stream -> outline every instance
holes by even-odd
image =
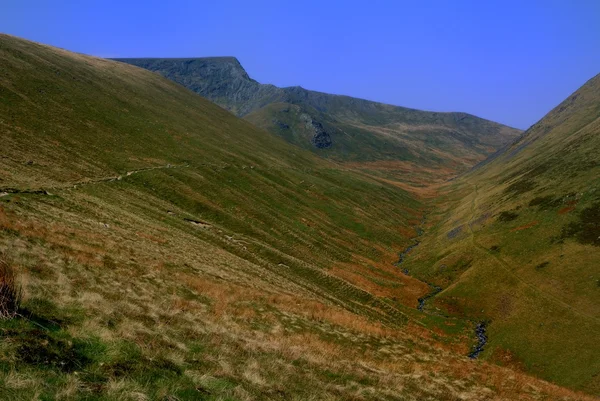
[[[477,324],[475,329],[475,333],[477,337],[478,341],[472,352],[467,356],[472,359],[476,359],[483,350],[488,340],[486,332],[487,326],[487,322],[481,322]]]
[[[410,245],[403,251],[399,255],[399,260],[394,264],[399,267],[400,267],[405,260],[408,254],[415,248],[419,246],[421,242],[418,238],[423,235],[424,231],[422,228],[426,220],[426,214],[422,218],[419,226],[415,228],[417,236],[412,239],[414,243]],[[443,290],[442,288],[428,282],[424,282],[432,289],[429,293],[422,297],[418,299],[418,310],[423,311],[426,301],[433,297]],[[410,275],[408,269],[405,268],[401,271],[406,275]]]
[[[420,245],[419,237],[423,235],[424,232],[422,228],[426,220],[427,215],[425,214],[422,218],[419,226],[415,227],[416,232],[418,236],[411,238],[414,242],[413,244],[408,246],[405,250],[399,253],[399,257],[398,261],[393,264],[399,267],[404,262],[408,254],[415,248]],[[409,275],[408,269],[403,269],[402,271],[405,275]]]
[[[420,241],[415,239],[415,243],[409,246],[403,251],[399,254],[399,261],[394,264],[399,267],[404,262],[407,255],[410,251],[420,245]],[[409,275],[409,273],[407,269],[403,269],[402,271],[405,275]]]
[[[442,288],[438,286],[434,285],[430,283],[427,283],[432,290],[427,294],[424,296],[420,298],[418,298],[418,310],[423,311],[423,309],[427,300],[434,297],[435,296],[440,292],[442,291]]]
[[[487,333],[487,323],[484,321],[477,323],[475,329],[475,334],[477,338],[477,343],[473,348],[473,350],[467,355],[471,359],[476,359],[483,350],[488,340]],[[421,242],[418,238],[422,236],[424,232],[422,228],[426,219],[426,215],[424,215],[419,226],[416,228],[417,236],[413,238],[414,243],[410,245],[399,254],[399,259],[394,265],[400,268],[406,259],[407,255],[414,249],[419,246]],[[424,310],[426,302],[442,291],[442,288],[431,283],[425,282],[431,289],[431,291],[422,297],[418,298],[418,304],[417,309],[424,313],[429,313]],[[410,275],[407,268],[402,269],[402,273],[406,275]]]

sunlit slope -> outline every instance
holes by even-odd
[[[524,136],[493,158],[456,180],[447,190],[447,195],[436,202],[443,212],[432,215],[436,223],[429,228],[429,233],[408,264],[416,276],[436,283],[445,289],[436,299],[434,305],[450,313],[489,321],[490,345],[482,355],[488,359],[518,367],[559,383],[599,394],[600,346],[597,340],[600,329],[600,151],[600,76],[596,76],[526,132]]]
[[[0,264],[12,266],[24,288],[24,302],[17,318],[0,322],[0,399],[122,399],[205,400],[339,399],[378,400],[587,399],[529,376],[465,358],[473,336],[465,322],[423,314],[410,307],[428,286],[396,271],[397,251],[405,247],[421,217],[421,204],[396,187],[347,171],[257,129],[177,85],[141,69],[76,54],[6,36],[0,36],[1,102]]]
[[[234,57],[171,59],[118,59],[121,61],[154,71],[181,84],[238,115],[300,147],[336,161],[358,163],[358,167],[410,182],[413,174],[426,181],[430,178],[421,174],[422,168],[434,168],[438,173],[435,179],[445,179],[458,172],[464,171],[515,138],[521,131],[465,113],[439,113],[394,106],[361,99],[312,91],[299,87],[279,87],[261,84],[251,78]]]
[[[2,90],[1,105],[4,148],[2,186],[28,182],[32,184],[82,180],[144,167],[172,164],[193,163],[197,165],[221,163],[258,163],[262,166],[313,168],[318,161],[308,155],[294,149],[245,123],[207,101],[198,98],[178,85],[143,70],[123,64],[61,51],[2,36]]]
[[[419,202],[397,188],[343,170],[252,126],[182,87],[147,71],[123,64],[69,53],[4,36],[2,40],[3,80],[3,149],[1,186],[5,192],[70,189],[89,182],[115,179],[114,185],[136,182],[140,189],[186,211],[187,216],[260,242],[276,264],[287,265],[286,258],[291,256],[326,268],[335,263],[352,262],[355,254],[373,260],[392,257],[412,233],[411,220],[419,216]],[[396,278],[392,277],[387,285],[393,287]]]

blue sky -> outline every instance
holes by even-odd
[[[600,0],[490,1],[416,1],[351,1],[235,1],[229,0],[197,1],[69,1],[2,0],[0,7],[0,31],[75,51],[105,57],[179,57],[231,55],[238,58],[251,76],[260,82],[284,86],[298,85],[310,89],[365,98],[403,106],[436,111],[463,111],[521,128],[527,128],[594,75],[600,73]]]

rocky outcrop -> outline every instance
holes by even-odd
[[[311,142],[315,147],[320,149],[332,147],[332,141],[330,136],[325,130],[323,126],[320,122],[313,120],[311,116],[305,113],[300,116],[302,122],[304,122],[307,129],[314,131],[314,135],[311,140]]]

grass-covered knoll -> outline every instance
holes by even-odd
[[[444,287],[431,307],[438,307],[456,316],[469,316],[488,321],[489,346],[482,355],[487,359],[516,367],[561,384],[600,395],[600,346],[597,339],[600,328],[600,247],[600,76],[596,76],[548,114],[514,143],[487,163],[462,176],[446,188],[446,196],[435,200],[440,211],[435,215],[421,246],[407,264],[417,277],[424,278]]]
[[[0,115],[3,150],[0,160],[0,249],[24,288],[18,316],[0,323],[0,399],[178,400],[331,399],[447,400],[464,399],[586,399],[581,395],[497,366],[470,361],[465,357],[473,340],[468,322],[421,314],[413,307],[427,289],[421,281],[398,275],[391,263],[413,235],[423,204],[396,186],[343,169],[257,129],[207,101],[156,74],[124,64],[84,56],[1,35]]]
[[[520,134],[518,130],[464,113],[437,113],[395,106],[344,96],[334,95],[293,87],[282,88],[261,84],[250,78],[238,61],[232,57],[215,58],[169,59],[118,59],[124,62],[157,72],[209,99],[258,126],[278,135],[293,144],[335,161],[361,163],[360,167],[376,173],[384,173],[402,181],[430,181],[431,172],[421,175],[423,167],[440,173],[433,177],[439,180],[467,169],[509,142]]]

